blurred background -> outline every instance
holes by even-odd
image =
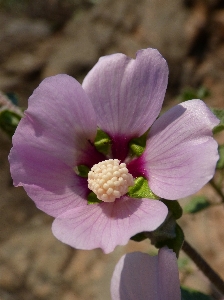
[[[170,70],[169,83],[164,105],[168,108],[176,104],[191,90],[202,91],[208,105],[215,108],[224,108],[224,0],[64,0],[0,0],[0,91],[4,93],[14,93],[19,100],[19,105],[26,108],[28,98],[44,77],[62,73],[71,75],[81,82],[87,73],[98,60],[100,56],[120,52],[134,58],[137,50],[149,47],[157,48],[166,59]],[[140,243],[130,242],[126,247],[117,247],[113,253],[106,255],[99,249],[92,251],[81,251],[73,249],[57,241],[51,233],[52,218],[38,210],[22,188],[13,188],[7,158],[11,145],[11,139],[1,130],[0,133],[0,300],[110,300],[110,279],[115,265],[122,254],[133,251],[156,252],[146,241]],[[212,207],[194,215],[185,214],[179,222],[184,230],[187,239],[209,262],[224,279],[224,207],[218,204]],[[213,295],[215,299],[219,299],[219,295],[188,258],[182,254],[179,260],[181,282],[185,285]],[[213,204],[221,202],[221,198],[208,184],[197,195],[207,195]],[[220,143],[224,143],[224,137],[220,134],[216,136]],[[220,174],[216,174],[216,180],[220,180]],[[181,203],[187,203],[190,199],[185,199]]]

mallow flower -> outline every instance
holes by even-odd
[[[212,137],[212,129],[219,121],[202,101],[198,100],[187,101],[174,107],[157,119],[161,109],[168,81],[168,64],[156,49],[146,49],[138,52],[135,60],[120,53],[102,57],[88,74],[81,85],[73,78],[67,75],[58,75],[44,79],[29,99],[28,107],[13,137],[13,147],[9,156],[11,173],[15,186],[23,186],[30,198],[35,202],[37,207],[55,218],[52,229],[55,236],[63,242],[80,249],[102,248],[105,253],[111,252],[118,245],[125,245],[131,236],[143,231],[153,231],[164,221],[168,213],[167,208],[163,203],[148,196],[140,195],[130,191],[142,179],[156,196],[172,200],[187,196],[199,190],[213,175],[218,157],[217,144]],[[146,139],[145,150],[138,155],[130,155],[130,146],[135,139],[144,136]],[[95,204],[89,204],[94,197]]]
[[[134,300],[138,299],[145,300],[181,300],[181,294],[176,255],[173,251],[165,247],[160,249],[158,255],[154,256],[151,256],[145,253],[137,252],[127,254],[121,257],[115,268],[111,282],[111,294],[112,300]]]

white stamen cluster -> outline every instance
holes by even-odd
[[[116,198],[120,197],[128,192],[128,187],[133,185],[134,181],[133,176],[129,173],[125,163],[118,164],[121,162],[117,159],[110,159],[101,162],[93,166],[88,174],[88,187],[96,194],[97,198],[105,202],[114,202]]]

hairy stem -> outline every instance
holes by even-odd
[[[221,278],[207,263],[193,247],[186,241],[184,241],[182,248],[182,249],[194,262],[197,266],[203,273],[211,282],[224,296],[224,282]]]

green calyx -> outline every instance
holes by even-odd
[[[87,198],[88,204],[96,204],[104,202],[100,200],[99,200],[94,192],[90,192]]]
[[[79,165],[75,167],[74,170],[78,176],[79,175],[81,177],[88,178],[88,174],[90,170],[87,166],[83,165]]]
[[[0,128],[4,131],[11,137],[12,137],[20,121],[22,116],[12,111],[8,110],[4,110],[0,112]]]
[[[128,192],[128,196],[132,198],[146,198],[153,199],[157,200],[161,198],[159,197],[152,192],[148,185],[148,180],[143,177],[139,177],[137,178],[136,178],[133,186],[129,187]]]
[[[101,153],[105,154],[106,156],[109,153],[110,149],[110,147],[112,143],[111,139],[108,134],[105,133],[105,132],[98,128],[97,130],[97,134],[94,143],[95,148]]]
[[[138,157],[142,155],[144,151],[145,150],[147,137],[149,130],[148,130],[141,136],[137,138],[133,138],[129,143],[129,147],[132,155],[138,156]]]

